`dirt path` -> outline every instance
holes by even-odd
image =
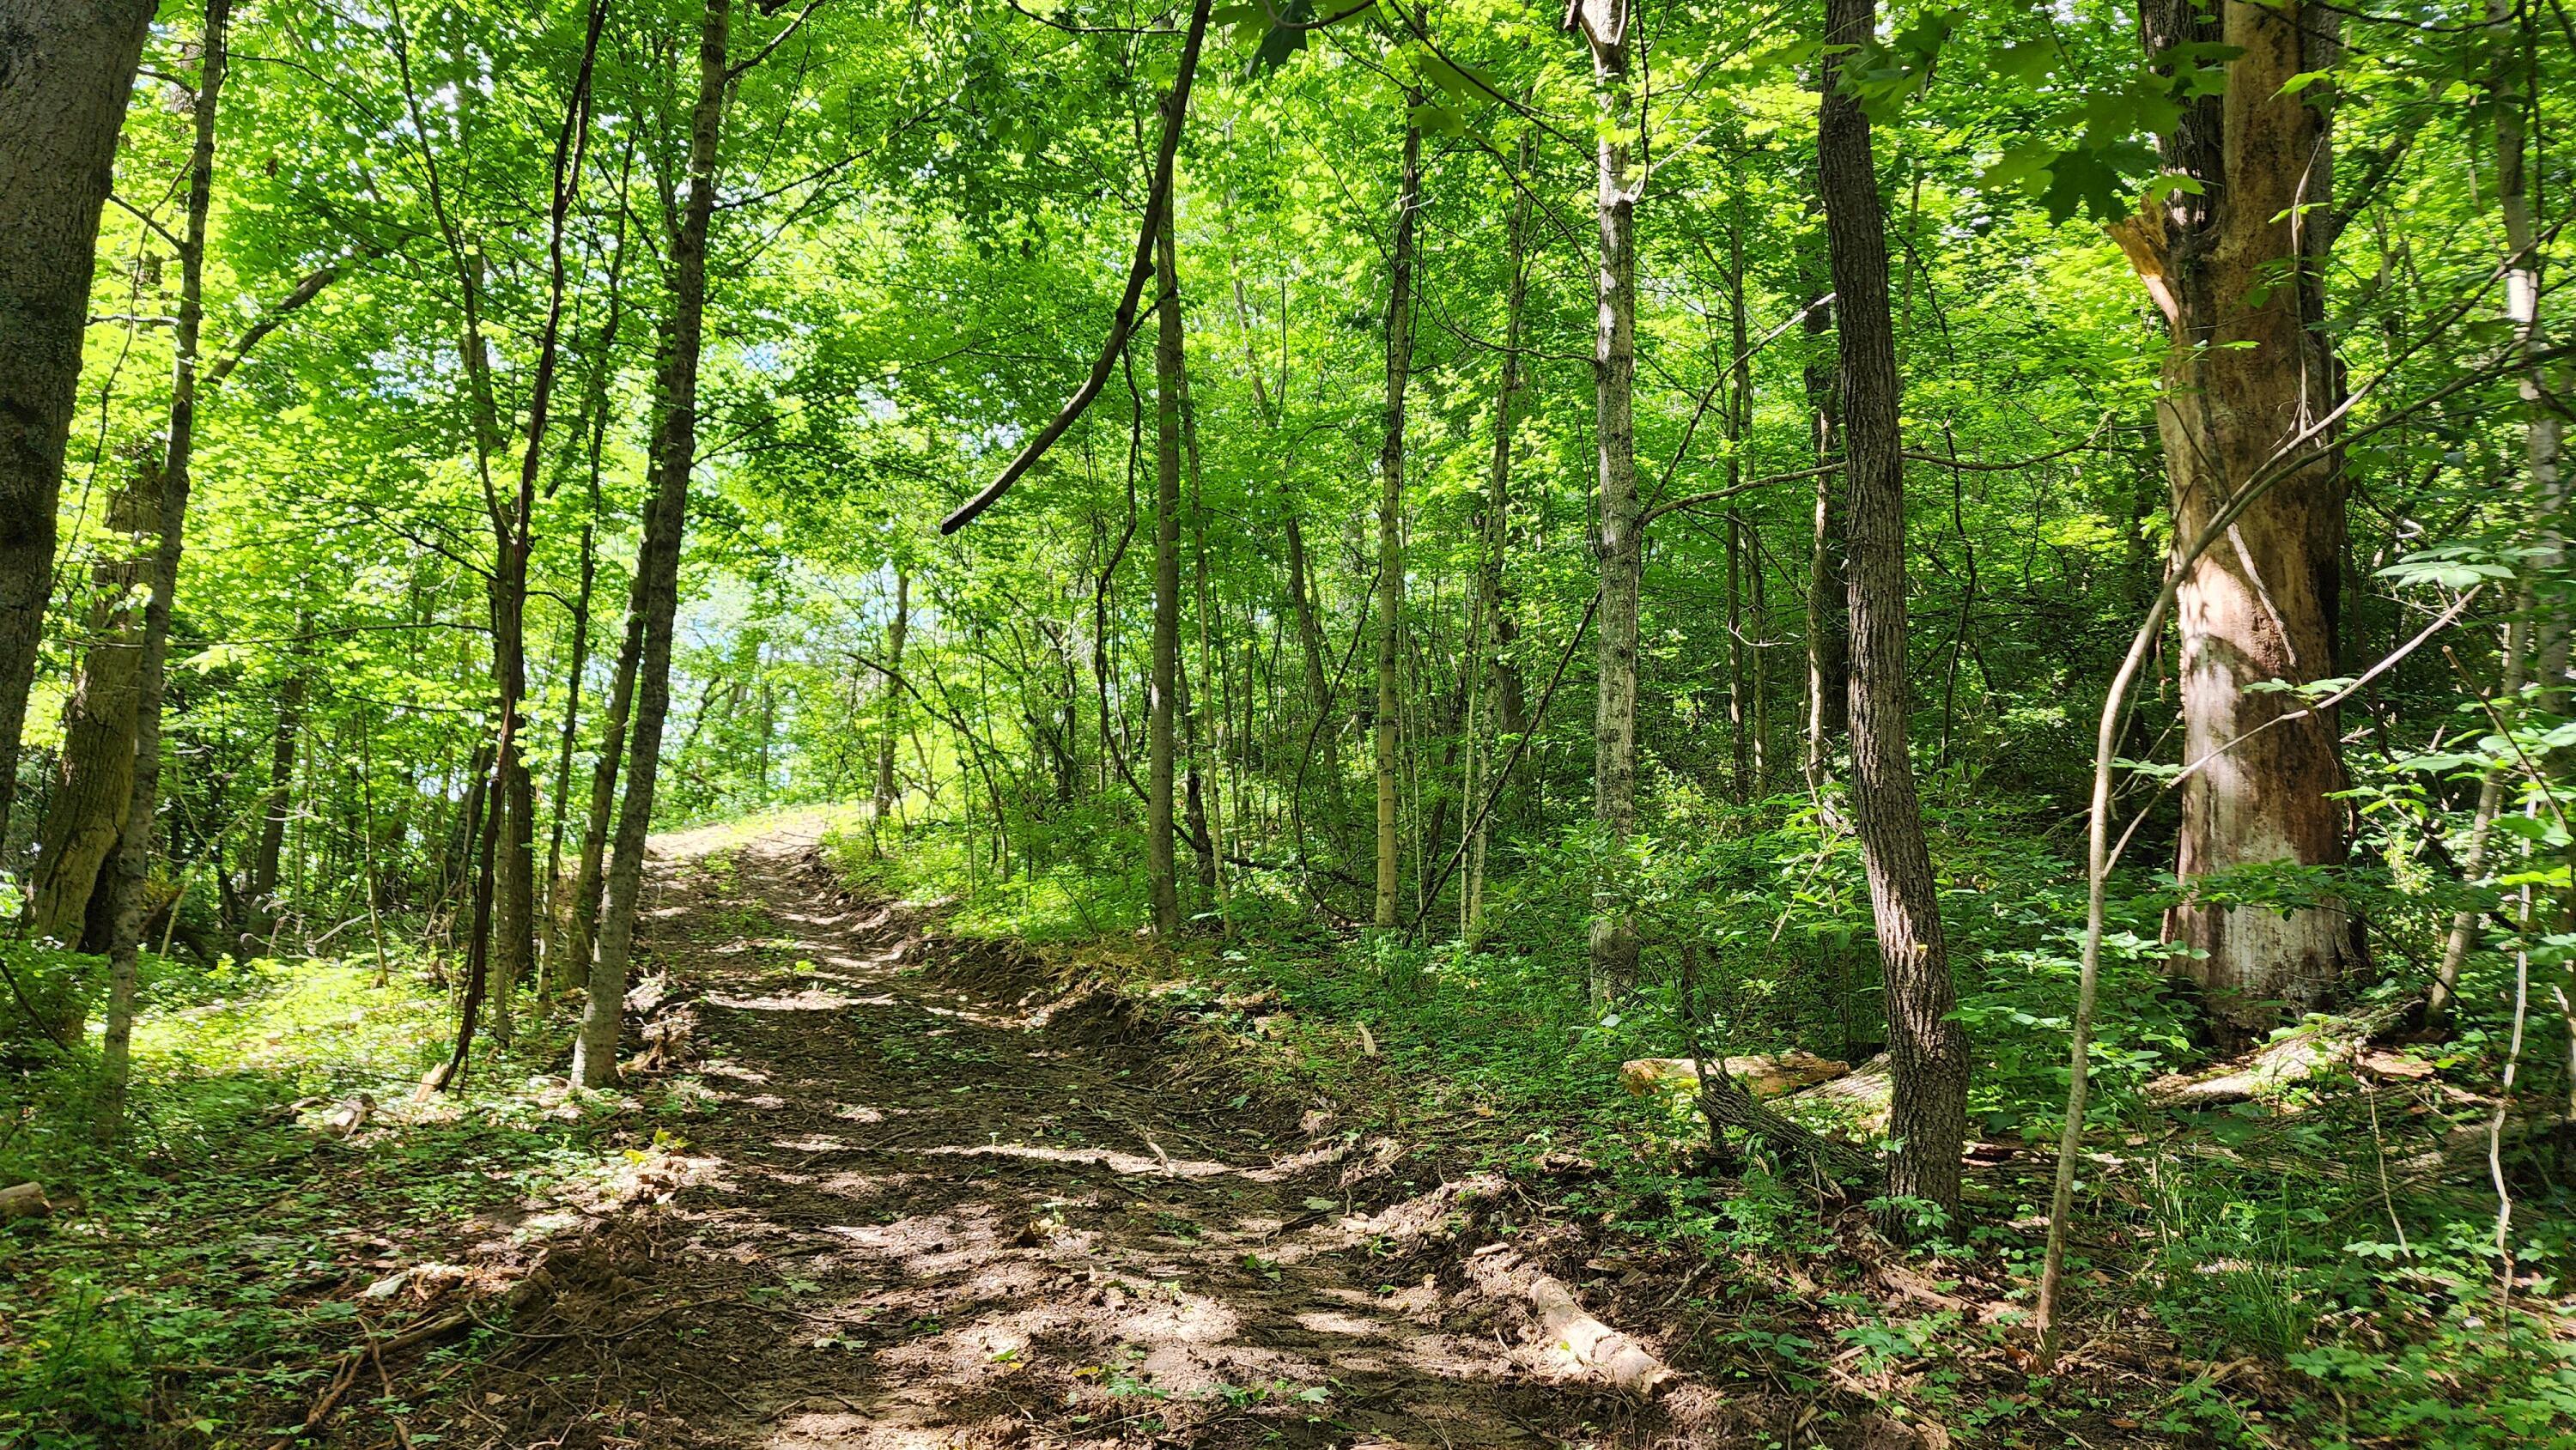
[[[1504,1332],[1392,1245],[1441,1207],[1437,1194],[1371,1218],[1348,1203],[1343,1144],[1251,1110],[1224,1074],[1198,1089],[1174,1086],[1174,1048],[1104,1042],[1043,1010],[963,991],[913,925],[888,908],[845,904],[805,836],[782,830],[735,852],[662,860],[645,932],[658,963],[699,988],[696,1075],[720,1097],[713,1114],[674,1123],[698,1171],[670,1203],[622,1221],[550,1270],[557,1298],[474,1374],[452,1444],[692,1447],[1190,1446],[1499,1447],[1588,1441],[1583,1422],[1611,1407],[1543,1385],[1512,1363]]]

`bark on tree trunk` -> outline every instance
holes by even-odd
[[[587,980],[593,964],[609,835],[642,649],[644,613],[630,606],[613,677],[597,760],[593,768],[580,856],[576,873],[564,966],[566,980]],[[645,505],[635,577],[640,579],[650,551],[652,506]]]
[[[1870,890],[1885,993],[1893,1087],[1890,1134],[1900,1141],[1889,1170],[1888,1194],[1932,1204],[1947,1218],[1958,1211],[1969,1062],[1965,1030],[1951,1017],[1955,995],[1909,755],[1905,528],[1897,371],[1889,306],[1886,242],[1867,119],[1856,100],[1839,89],[1839,62],[1829,50],[1820,112],[1819,167],[1839,313],[1838,335],[1847,456],[1852,671],[1849,694],[1853,802]],[[1872,36],[1876,0],[1827,0],[1827,46],[1858,46]]]
[[[628,213],[624,204],[627,170],[621,168],[619,215],[607,275],[608,314],[595,345],[596,356],[584,403],[588,434],[586,466],[587,517],[580,533],[580,585],[573,617],[574,648],[567,674],[568,697],[560,742],[553,818],[546,873],[546,914],[557,935],[549,938],[547,959],[553,991],[587,974],[591,931],[596,919],[599,854],[594,848],[606,827],[607,801],[595,791],[569,920],[562,900],[561,851],[573,802],[572,785],[582,698],[595,612],[598,532],[605,513],[602,500],[602,458],[609,419],[609,388],[614,368],[615,347],[623,319],[623,267]],[[617,666],[620,685],[615,732],[622,740],[625,703],[630,702],[634,651],[622,650]],[[602,763],[613,786],[620,740],[612,740],[603,748]],[[625,165],[631,166],[631,143]]]
[[[1807,687],[1802,768],[1812,791],[1825,781],[1835,744],[1845,731],[1849,665],[1849,622],[1846,614],[1844,482],[1828,472],[1817,475],[1810,528],[1805,632]],[[1841,410],[1835,364],[1822,338],[1834,329],[1839,303],[1820,300],[1831,288],[1830,262],[1808,246],[1803,257],[1810,297],[1817,300],[1804,315],[1809,352],[1803,375],[1815,462],[1821,466],[1834,462],[1841,452]]]
[[[1388,305],[1385,321],[1386,388],[1383,437],[1379,460],[1377,622],[1373,724],[1376,803],[1374,925],[1385,929],[1397,925],[1400,888],[1400,854],[1398,808],[1399,706],[1398,650],[1405,593],[1402,534],[1405,451],[1406,390],[1411,369],[1414,253],[1420,178],[1420,131],[1409,125],[1403,139],[1391,245]]]
[[[271,744],[268,784],[249,871],[245,872],[245,891],[254,915],[247,928],[250,935],[265,939],[272,933],[278,914],[278,891],[286,829],[292,810],[292,787],[299,750],[305,687],[299,660],[279,687]]]
[[[0,0],[0,197],[7,197],[8,221],[0,227],[0,838],[4,838],[14,797],[21,734],[51,591],[61,477],[81,363],[100,216],[111,188],[115,149],[148,27],[157,7],[153,0]]]
[[[32,936],[103,951],[107,940],[90,941],[87,926],[126,817],[133,775],[141,622],[131,604],[133,585],[147,577],[161,508],[155,463],[111,503],[112,526],[135,536],[141,557],[101,562],[94,569],[99,596],[90,618],[91,640],[65,706],[65,739],[60,774],[39,831],[29,923]]]
[[[1516,404],[1523,385],[1520,356],[1528,282],[1527,248],[1531,205],[1527,188],[1517,188],[1507,227],[1509,275],[1505,303],[1505,340],[1496,396],[1493,441],[1487,493],[1479,520],[1480,552],[1475,614],[1478,632],[1471,644],[1471,669],[1481,669],[1483,677],[1473,681],[1468,726],[1471,766],[1463,809],[1473,813],[1462,897],[1462,937],[1472,944],[1482,937],[1485,873],[1492,828],[1492,813],[1483,809],[1493,757],[1501,746],[1497,738],[1517,733],[1518,720],[1503,720],[1500,707],[1505,677],[1511,678],[1511,701],[1517,706],[1517,668],[1507,656],[1511,628],[1504,582],[1505,553],[1510,539],[1510,485]],[[1524,135],[1518,169],[1526,176],[1534,161],[1534,138]],[[1488,717],[1500,722],[1493,732],[1481,728]]]
[[[534,971],[536,923],[534,839],[535,796],[525,743],[527,578],[534,539],[537,488],[558,368],[566,275],[564,239],[567,218],[578,192],[589,127],[590,79],[606,12],[604,0],[592,0],[587,37],[564,120],[557,135],[550,177],[547,302],[529,392],[526,438],[512,503],[492,519],[500,546],[493,591],[494,666],[500,697],[501,734],[497,757],[502,773],[498,933],[493,1024],[495,1038],[506,1045],[511,1035],[513,993]]]
[[[1170,206],[1160,215],[1156,245],[1159,297],[1156,367],[1156,482],[1154,512],[1154,584],[1149,682],[1147,856],[1152,930],[1166,940],[1178,934],[1182,923],[1174,840],[1175,716],[1178,667],[1180,588],[1178,555],[1181,457],[1179,383],[1183,347],[1180,296]]]
[[[1203,900],[1214,904],[1224,920],[1227,909],[1223,843],[1224,827],[1223,780],[1219,770],[1226,715],[1220,695],[1219,658],[1212,650],[1211,637],[1216,625],[1210,585],[1201,461],[1186,355],[1180,361],[1179,396],[1192,552],[1193,622],[1197,655],[1197,679],[1215,707],[1211,713],[1194,708],[1187,674],[1180,683],[1187,764],[1184,817],[1195,843],[1197,880]]]
[[[1745,588],[1748,571],[1758,581],[1760,561],[1751,526],[1740,509],[1730,504],[1727,516],[1729,671],[1729,711],[1734,790],[1738,802],[1749,801],[1767,787],[1767,745],[1755,725],[1762,715],[1756,703],[1762,689],[1760,656],[1746,634]],[[1734,169],[1735,195],[1730,216],[1728,266],[1729,334],[1731,380],[1726,418],[1728,453],[1725,485],[1731,490],[1742,485],[1742,457],[1752,423],[1752,376],[1745,294],[1743,171],[1740,154]],[[1752,628],[1761,628],[1757,611]]]
[[[113,877],[109,988],[93,1127],[102,1142],[122,1136],[129,1074],[133,1011],[139,985],[139,950],[146,923],[154,912],[147,881],[159,798],[163,698],[172,604],[183,544],[193,447],[199,345],[203,315],[203,261],[212,190],[219,102],[227,70],[230,0],[207,0],[189,172],[188,221],[181,251],[182,283],[175,325],[175,362],[161,485],[161,529],[152,563],[136,689],[135,766]]]
[[[2285,453],[2310,460],[2280,480],[2187,568],[2177,595],[2185,761],[2219,756],[2184,782],[2176,871],[2186,884],[2238,867],[2285,863],[2332,868],[2345,859],[2345,809],[2328,797],[2344,785],[2333,712],[2320,712],[2271,731],[2265,723],[2304,704],[2296,695],[2254,689],[2272,680],[2301,684],[2334,675],[2344,486],[2326,418],[2341,400],[2341,380],[2322,328],[2322,261],[2332,204],[2325,87],[2283,94],[2292,77],[2327,68],[2338,49],[2335,14],[2290,0],[2279,6],[2228,0],[2207,13],[2182,0],[2150,0],[2143,15],[2149,54],[2184,41],[2220,42],[2244,51],[2227,69],[2226,95],[2192,100],[2163,147],[2169,170],[2201,182],[2197,193],[2173,191],[2117,233],[2172,327],[2158,411],[2178,539],[2196,539],[2230,499]],[[2185,903],[2167,915],[2166,936],[2193,949],[2171,967],[2200,984],[2223,1033],[2244,1037],[2329,999],[2356,954],[2347,913],[2330,900],[2287,910]]]
[[[558,746],[541,913],[547,924],[538,990],[541,999],[553,995],[563,980],[561,875],[562,849],[570,812],[573,771],[581,718],[582,688],[589,659],[589,640],[596,581],[596,547],[597,489],[593,486],[593,518],[582,526],[579,541],[579,584],[570,620],[571,654],[565,670],[566,704]]]
[[[613,1082],[631,948],[662,740],[669,707],[669,675],[689,481],[696,445],[698,369],[702,345],[707,253],[727,84],[726,58],[731,0],[706,0],[700,34],[698,93],[693,104],[687,201],[670,244],[671,302],[657,398],[659,406],[651,458],[655,481],[654,500],[636,580],[634,610],[642,624],[629,778],[617,825],[607,904],[574,1056],[573,1078],[584,1086],[601,1087]]]
[[[1604,116],[1597,154],[1597,217],[1600,247],[1596,280],[1595,382],[1598,521],[1596,540],[1602,594],[1596,638],[1595,815],[1611,850],[1622,848],[1635,826],[1635,738],[1642,547],[1634,447],[1634,200],[1627,177],[1630,98],[1628,76],[1628,0],[1582,0],[1568,15],[1586,36],[1594,69],[1595,91]],[[1589,943],[1592,988],[1597,998],[1615,995],[1633,987],[1639,953],[1635,925],[1625,910],[1609,902],[1607,880],[1598,885]]]

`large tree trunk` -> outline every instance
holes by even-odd
[[[1886,242],[1866,116],[1838,84],[1839,62],[1828,59],[1820,110],[1819,167],[1839,310],[1838,334],[1847,457],[1852,672],[1849,691],[1853,800],[1881,958],[1893,1083],[1890,1134],[1900,1141],[1889,1172],[1888,1194],[1929,1203],[1948,1216],[1958,1210],[1969,1063],[1965,1031],[1952,1017],[1954,990],[1909,754],[1906,555],[1898,380],[1889,304]],[[1864,44],[1872,34],[1876,0],[1827,0],[1827,46]]]
[[[102,895],[103,875],[126,819],[133,773],[141,622],[130,600],[134,585],[147,577],[160,517],[157,462],[135,483],[120,491],[111,506],[113,526],[137,537],[143,557],[100,562],[94,570],[99,596],[89,621],[92,636],[64,710],[65,741],[59,778],[39,830],[29,917],[31,935],[102,952],[111,943],[89,932],[93,901]]]
[[[2242,489],[2270,484],[2214,545],[2185,563],[2177,600],[2185,761],[2210,761],[2184,782],[2176,870],[2187,886],[2210,874],[2261,864],[2340,865],[2345,855],[2345,809],[2328,797],[2345,784],[2332,711],[2262,728],[2304,704],[2297,695],[2257,689],[2271,681],[2301,684],[2334,675],[2344,488],[2327,418],[2341,399],[2340,379],[2322,328],[2322,261],[2332,202],[2327,128],[2317,91],[2284,95],[2285,82],[2330,65],[2337,48],[2333,13],[2290,0],[2278,6],[2230,0],[2207,12],[2181,0],[2150,0],[2144,15],[2148,53],[2182,42],[2220,42],[2244,53],[2228,65],[2225,96],[2193,100],[2163,147],[2169,170],[2201,184],[2167,194],[2119,235],[2172,326],[2158,410],[2178,541],[2197,540]],[[2223,1032],[2245,1036],[2330,998],[2356,952],[2347,914],[2332,901],[2286,910],[2185,903],[2168,914],[2167,937],[2194,950],[2173,958],[2173,970],[2200,983]],[[2283,475],[2274,461],[2288,455],[2307,460]]]
[[[1159,285],[1158,332],[1156,350],[1156,482],[1154,512],[1154,584],[1149,682],[1147,859],[1152,930],[1166,940],[1180,932],[1181,918],[1174,839],[1175,719],[1179,646],[1180,380],[1183,346],[1180,296],[1170,206],[1160,215],[1156,250]]]
[[[1595,540],[1600,572],[1595,737],[1595,814],[1611,849],[1621,848],[1635,827],[1635,743],[1642,544],[1634,450],[1634,201],[1627,174],[1631,100],[1628,77],[1628,0],[1583,0],[1568,14],[1587,37],[1602,117],[1597,153],[1597,214],[1599,238],[1595,356],[1598,528]],[[1634,983],[1639,945],[1629,914],[1597,902],[1589,949],[1593,990],[1603,996],[1625,991]]]
[[[135,767],[113,875],[109,989],[93,1128],[102,1141],[122,1135],[129,1070],[133,1012],[139,985],[139,947],[154,907],[147,884],[159,798],[163,699],[169,634],[190,489],[203,299],[203,260],[212,189],[219,101],[227,70],[230,0],[207,0],[189,171],[188,216],[181,250],[182,282],[175,327],[175,362],[161,485],[161,533],[151,565],[136,692]]]
[[[1400,871],[1398,811],[1399,701],[1399,648],[1404,600],[1402,524],[1405,457],[1406,390],[1411,370],[1416,219],[1420,181],[1420,132],[1409,125],[1403,139],[1393,227],[1385,334],[1386,364],[1384,425],[1379,463],[1377,619],[1373,724],[1376,818],[1373,923],[1382,929],[1397,925]]]
[[[61,477],[81,363],[100,214],[111,188],[114,153],[154,5],[153,0],[0,0],[0,197],[7,198],[0,228],[0,838],[4,840],[15,789],[19,746],[51,589]]]
[[[627,975],[662,740],[669,708],[669,677],[689,479],[695,456],[698,370],[702,346],[707,253],[727,84],[726,63],[730,0],[706,0],[699,45],[699,88],[692,112],[688,196],[670,244],[671,298],[657,394],[658,412],[651,456],[655,490],[631,606],[642,624],[628,787],[618,817],[606,909],[574,1056],[573,1080],[593,1088],[614,1081]]]

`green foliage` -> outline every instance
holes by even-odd
[[[315,1394],[316,1366],[356,1331],[347,1291],[385,1274],[387,1265],[450,1258],[465,1217],[484,1208],[608,1174],[622,1159],[598,1139],[608,1122],[554,1113],[497,1058],[481,1063],[462,1102],[405,1103],[423,1068],[444,1057],[446,999],[407,971],[380,989],[371,962],[262,962],[205,970],[151,958],[146,1009],[137,1027],[137,1133],[131,1147],[104,1151],[89,1140],[90,1062],[83,1056],[14,1074],[0,1085],[0,1180],[48,1184],[58,1211],[0,1235],[0,1276],[12,1297],[11,1336],[0,1347],[0,1441],[52,1450],[105,1450],[182,1428],[221,1443],[274,1423]],[[345,1143],[316,1130],[321,1116],[363,1091],[379,1103],[378,1125]],[[173,1394],[186,1409],[176,1427],[163,1416]]]
[[[2131,262],[2102,234],[2145,208],[2224,204],[2166,151],[2195,104],[2222,94],[2238,47],[2205,33],[2147,54],[2135,6],[1886,6],[1870,34],[1829,55],[1813,14],[1726,0],[1643,7],[1625,124],[1584,46],[1540,0],[1226,4],[1197,78],[1177,183],[1177,319],[1188,376],[1177,662],[1191,776],[1222,890],[1190,889],[1167,996],[1239,1036],[1252,1015],[1222,1005],[1257,987],[1291,1004],[1264,1072],[1336,1086],[1372,1063],[1405,1084],[1384,1111],[1523,1167],[1564,1148],[1602,1168],[1571,1195],[1584,1209],[1713,1257],[1829,1258],[1839,1231],[1757,1156],[1719,1177],[1687,1104],[1629,1101],[1610,1087],[1617,1064],[1708,1049],[1862,1058],[1887,1045],[1867,879],[1831,739],[1810,767],[1808,651],[1831,637],[1839,586],[1814,571],[1837,401],[1827,241],[1814,203],[1818,86],[1829,59],[1874,126],[1902,410],[1913,751],[1972,1057],[1971,1132],[2019,1152],[1946,1226],[1950,1252],[2027,1279],[2042,1160],[2061,1126],[2080,956],[2082,816],[2104,686],[2165,575],[2167,335]],[[641,531],[676,207],[686,187],[694,8],[612,7],[571,199],[562,292],[540,227],[589,11],[464,0],[401,9],[254,6],[237,17],[206,260],[209,352],[333,277],[201,401],[196,500],[178,585],[157,880],[177,894],[177,947],[246,960],[190,966],[146,957],[139,1143],[130,1156],[91,1149],[82,1113],[103,974],[94,957],[7,944],[0,1175],[91,1184],[78,1214],[8,1242],[13,1316],[0,1427],[41,1444],[116,1444],[170,1361],[253,1365],[209,1397],[219,1416],[303,1389],[289,1349],[346,1332],[295,1297],[299,1275],[349,1267],[313,1195],[365,1192],[426,1227],[471,1206],[469,1184],[585,1171],[592,1126],[542,1121],[488,1083],[456,1120],[298,1158],[308,1135],[281,1109],[415,1079],[443,1039],[445,999],[365,982],[453,972],[471,923],[474,787],[496,735],[490,482],[514,477],[543,333],[559,299],[563,382],[531,526],[528,729],[539,858],[565,855],[545,903],[566,917]],[[1148,918],[1143,805],[1151,644],[1157,399],[1143,340],[1007,500],[954,536],[932,523],[997,471],[1092,365],[1134,243],[1179,13],[1091,1],[736,7],[659,826],[830,807],[832,862],[865,889],[942,904],[953,931],[1123,945]],[[2254,683],[2261,706],[2347,697],[2313,727],[2342,741],[2353,861],[2336,868],[2264,861],[2189,883],[2193,899],[2259,913],[2337,903],[2363,923],[2369,966],[2350,994],[2370,1005],[2419,993],[2468,920],[2449,1033],[2419,1121],[2449,1130],[2483,1099],[2564,1100],[2571,1086],[2551,1017],[2572,958],[2564,681],[2531,678],[2507,642],[2571,613],[2557,533],[2534,527],[2530,409],[2565,387],[2501,310],[2498,122],[2530,136],[2537,272],[2564,275],[2556,121],[2576,92],[2552,7],[2335,13],[2347,41],[2331,69],[2237,99],[2333,108],[2334,192],[2288,206],[2326,281],[2321,337],[2347,386],[2333,657],[2300,682]],[[2546,1163],[2504,1161],[2526,1208],[2517,1314],[2488,1310],[2487,1201],[2371,1191],[2318,1165],[2378,1162],[2353,1082],[2299,1088],[2295,1111],[2172,1115],[2142,1090],[2211,1054],[2158,918],[2184,898],[2172,861],[2183,756],[2169,638],[2148,659],[2118,741],[2120,828],[2137,830],[2110,888],[2078,1282],[2191,1342],[2256,1357],[2296,1385],[2297,1436],[2432,1444],[2563,1437],[2568,1419],[2556,1221]],[[155,30],[106,214],[19,819],[0,838],[34,840],[65,790],[63,725],[136,545],[109,504],[166,428],[196,19],[175,11]],[[1635,443],[1651,506],[1638,701],[1639,827],[1623,841],[1593,821],[1599,149],[1625,143],[1637,218]],[[1376,861],[1372,537],[1386,411],[1388,224],[1407,127],[1427,132],[1400,543],[1395,798],[1402,927],[1366,931]],[[1914,1379],[1930,1404],[1966,1327],[1837,1308],[1830,1329],[1751,1315],[1711,1341],[1812,1392],[1831,1356]],[[2153,1433],[2261,1441],[2250,1390],[2194,1373]],[[1641,979],[1595,1001],[1580,945],[1599,920],[1634,919]],[[786,957],[722,856],[710,868],[724,930]],[[2010,1397],[1941,1402],[1948,1424],[1975,1429],[2035,1413]],[[889,1041],[888,1061],[955,1065],[927,1044]],[[2277,269],[2234,306],[2283,305]]]

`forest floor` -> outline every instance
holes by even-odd
[[[410,1437],[438,1427],[449,1446],[878,1447],[1111,1445],[1441,1447],[1670,1442],[1730,1418],[1710,1396],[1667,1393],[1656,1406],[1565,1377],[1527,1333],[1531,1273],[1501,1239],[1477,1254],[1460,1231],[1502,1184],[1397,1182],[1394,1145],[1334,1132],[1324,1115],[1258,1097],[1138,1031],[1134,1002],[1053,982],[1026,952],[926,938],[920,915],[846,896],[808,835],[789,828],[729,849],[681,836],[663,841],[647,923],[659,1050],[715,1094],[678,1138],[659,1133],[647,1192],[537,1261],[516,1315],[463,1385],[411,1420]]]

